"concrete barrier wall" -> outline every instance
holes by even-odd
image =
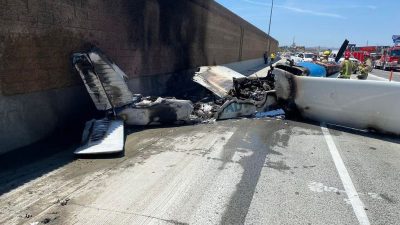
[[[129,84],[136,93],[143,92],[150,94],[163,94],[171,77],[175,77],[179,71],[187,71],[201,65],[210,65],[223,64],[245,60],[260,58],[267,48],[269,39],[273,50],[277,50],[278,42],[272,38],[268,39],[266,34],[213,1],[209,0],[116,0],[112,1],[96,0],[14,0],[12,1],[0,1],[0,80],[0,153],[28,144],[40,139],[58,127],[63,127],[71,118],[78,119],[77,112],[83,114],[91,109],[89,97],[82,89],[80,77],[72,71],[70,64],[70,56],[72,52],[83,50],[90,44],[95,44],[113,59],[129,76],[130,80]],[[33,119],[39,115],[43,116],[37,120]],[[15,124],[17,129],[10,131]],[[34,108],[34,114],[29,110]],[[65,110],[69,112],[59,112]]]

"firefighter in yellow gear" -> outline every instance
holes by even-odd
[[[372,63],[372,62],[371,58],[369,54],[368,53],[365,57],[365,63],[368,68],[368,72],[371,72],[373,68]]]
[[[271,59],[271,63],[273,63],[276,57],[275,53],[271,53],[271,57],[270,55]]]
[[[350,77],[352,73],[352,63],[349,58],[350,58],[350,54],[351,53],[347,52],[345,54],[345,59],[342,63],[342,67],[341,74],[339,78],[348,79],[350,79]]]
[[[372,69],[372,62],[370,58],[369,59],[369,55],[365,55],[365,61],[361,64],[360,65],[358,69],[359,69],[360,74],[356,77],[361,80],[366,80],[368,76],[368,74]]]
[[[323,63],[328,63],[328,61],[330,53],[329,51],[324,51],[323,54],[323,56],[322,56],[320,61]]]
[[[368,67],[365,62],[361,64],[360,64],[358,68],[360,73],[360,74],[357,75],[357,78],[360,80],[366,80],[368,76]]]

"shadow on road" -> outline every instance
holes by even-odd
[[[273,146],[281,144],[286,146],[290,137],[291,129],[282,125],[282,121],[276,121],[266,124],[261,120],[253,120],[250,125],[241,128],[240,132],[235,133],[226,146],[223,154],[221,158],[231,160],[236,151],[240,151],[240,149],[247,149],[253,152],[248,156],[243,157],[239,162],[244,171],[240,181],[236,186],[236,190],[232,195],[226,209],[223,214],[221,224],[244,224],[248,212],[252,201],[261,172],[265,165],[269,154],[280,154],[279,152],[273,151]],[[285,135],[277,135],[280,130],[284,131]],[[225,164],[220,168],[223,169]]]
[[[80,144],[83,127],[76,127],[69,130],[60,131],[43,140],[28,146],[20,148],[10,152],[0,155],[0,195],[1,195],[19,187],[28,182],[51,172],[72,162],[77,159],[116,159],[125,157],[125,151],[116,154],[88,155],[82,155],[78,157],[73,154],[74,151]],[[128,135],[145,130],[164,128],[170,128],[186,126],[193,126],[190,124],[186,125],[154,126],[139,126],[125,127],[125,142]]]
[[[75,158],[72,152],[79,144],[81,136],[81,127],[76,127],[69,130],[60,131],[45,139],[28,146],[20,148],[10,152],[0,155],[0,195],[1,195],[26,183],[65,165],[75,160]]]
[[[374,131],[361,130],[344,127],[336,125],[329,124],[328,127],[330,129],[336,131],[348,133],[370,138],[379,140],[393,143],[398,144],[400,144],[400,137],[396,135],[384,134],[378,133]]]

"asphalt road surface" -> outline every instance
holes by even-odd
[[[242,119],[190,126],[156,128],[143,130],[128,130],[124,156],[78,159],[72,157],[73,149],[67,149],[49,158],[14,169],[0,171],[0,224],[45,224],[149,224],[303,224],[308,225],[325,224],[399,224],[400,218],[400,162],[400,139],[396,138],[329,126],[325,128],[318,124],[272,119]]]
[[[377,79],[381,78],[383,78],[379,80],[389,80],[390,74],[391,73],[390,71],[386,71],[377,69],[374,69],[370,74],[374,75],[375,76],[380,77]],[[394,73],[393,71],[393,76],[392,80],[395,81],[396,81],[400,82],[400,72],[396,71]]]

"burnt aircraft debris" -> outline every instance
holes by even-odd
[[[93,48],[89,51],[84,53],[77,53],[73,54],[72,59],[74,66],[79,73],[87,89],[87,90],[98,110],[122,119],[129,125],[148,125],[170,123],[188,121],[193,109],[191,102],[186,100],[178,100],[173,98],[143,97],[140,95],[133,95],[126,82],[127,75],[114,63],[97,48]],[[138,121],[137,117],[141,118]]]
[[[193,106],[191,101],[187,100],[181,100],[173,98],[149,97],[141,97],[138,102],[134,103],[131,107],[126,107],[118,111],[118,116],[124,120],[128,125],[150,125],[173,124],[178,124],[187,123],[191,121],[191,115],[193,111]]]
[[[213,93],[213,98],[206,98],[194,104],[189,100],[161,97],[144,97],[139,94],[132,94],[126,82],[128,76],[110,59],[98,48],[94,47],[86,52],[72,54],[72,60],[73,66],[79,74],[97,110],[105,112],[105,118],[98,120],[88,121],[83,133],[82,146],[75,151],[76,154],[91,154],[114,153],[123,151],[123,124],[144,126],[149,125],[195,123],[242,117],[251,117],[260,112],[276,109],[277,103],[274,87],[274,80],[272,68],[267,77],[247,77],[228,68],[222,66],[200,67],[198,72],[193,76],[193,81],[199,84]]]
[[[223,99],[224,103],[215,115],[216,119],[224,119],[242,116],[249,116],[253,111],[252,117],[261,117],[271,115],[276,117],[293,116],[342,126],[391,134],[400,135],[400,124],[397,116],[400,112],[400,107],[394,107],[392,102],[396,102],[400,92],[400,83],[387,83],[372,81],[361,83],[355,80],[322,78],[306,76],[303,70],[294,65],[278,63],[273,67],[269,69],[267,77],[274,78],[269,91],[266,85],[270,83],[263,83],[260,77],[254,76],[243,78],[232,77],[233,83],[231,89]],[[222,77],[227,78],[229,69],[220,70]],[[202,82],[209,86],[221,86],[216,82]],[[264,99],[260,93],[265,94],[267,103],[263,105],[258,100]],[[204,73],[195,75],[206,77]],[[216,89],[214,87],[206,87],[210,90]],[[203,69],[202,71],[213,71],[210,69]],[[284,109],[284,116],[280,109]]]
[[[274,88],[274,78],[271,72],[271,75],[266,77],[261,78],[255,77],[257,78],[247,78],[249,77],[241,78],[233,78],[233,88],[230,92],[230,95],[241,99],[251,99],[256,101],[260,101],[265,98],[265,94],[269,91],[273,90]]]
[[[166,97],[145,97],[139,94],[132,94],[126,82],[127,75],[97,48],[92,48],[89,52],[73,54],[73,63],[75,68],[79,73],[89,94],[98,110],[105,112],[105,118],[98,120],[93,120],[88,122],[83,133],[82,146],[76,150],[75,154],[98,154],[119,152],[123,150],[124,130],[124,124],[141,126],[167,124],[185,124],[202,123],[242,117],[260,118],[271,117],[283,118],[294,113],[309,119],[359,128],[365,128],[372,127],[376,130],[399,133],[396,123],[394,127],[390,127],[359,115],[355,118],[349,115],[350,120],[345,119],[334,116],[339,109],[335,107],[339,100],[331,101],[327,95],[314,93],[319,88],[306,85],[317,82],[319,87],[324,87],[328,90],[332,89],[331,95],[338,95],[334,90],[342,88],[347,91],[351,91],[354,85],[350,85],[351,81],[321,78],[311,78],[307,68],[288,62],[279,62],[270,67],[267,74],[262,77],[255,75],[245,76],[224,66],[212,66],[200,67],[193,77],[193,81],[208,90],[212,94],[204,98],[197,96],[201,100],[193,103],[189,100]],[[383,84],[365,83],[372,90],[379,90]],[[377,110],[369,110],[369,116],[373,119]],[[317,107],[325,104],[323,110]],[[342,107],[349,107],[344,102]],[[316,101],[320,98],[323,103]],[[341,109],[342,114],[347,114]],[[322,101],[322,97],[328,98]]]
[[[266,77],[246,77],[226,67],[220,66],[208,66],[206,67],[200,67],[198,71],[193,78],[193,81],[199,84],[213,93],[217,97],[216,101],[206,103],[209,105],[207,114],[204,113],[204,109],[200,106],[196,113],[199,114],[204,118],[204,114],[212,117],[217,120],[237,118],[240,117],[252,117],[258,112],[263,112],[277,108],[274,86],[274,77],[271,69]]]
[[[274,110],[265,112],[260,112],[255,115],[256,118],[262,118],[271,117],[275,117],[280,119],[284,119],[286,114],[284,110],[282,109],[278,109]]]
[[[123,143],[124,137],[123,124],[134,125],[148,125],[178,123],[190,121],[193,110],[193,106],[191,102],[187,100],[179,100],[174,98],[146,97],[139,95],[133,95],[126,82],[127,76],[120,68],[99,49],[95,47],[86,52],[72,54],[72,62],[74,67],[81,77],[90,96],[97,109],[105,112],[105,118],[99,120],[89,121],[84,131],[82,146],[75,151],[76,154],[94,154],[115,153],[123,151]]]
[[[289,60],[285,63],[278,63],[275,67],[275,68],[284,70],[285,71],[289,72],[297,76],[309,76],[310,74],[310,73],[309,69],[306,68],[301,66],[295,65],[293,61]]]
[[[261,101],[257,101],[246,99],[248,100],[241,100],[237,98],[233,98],[225,102],[220,108],[215,115],[215,118],[220,120],[225,119],[229,119],[241,117],[251,117],[255,116],[255,114],[259,112],[263,112],[274,109],[276,106],[276,101],[275,92],[271,91],[266,93]]]
[[[82,136],[82,146],[75,150],[75,154],[79,155],[92,154],[111,154],[120,152],[123,150],[124,142],[124,128],[122,120],[113,120],[108,118],[104,118],[96,121],[95,119],[86,122],[84,130]]]
[[[103,111],[125,106],[131,103],[133,97],[126,84],[127,75],[113,62],[101,52],[101,50],[97,48],[93,48],[89,51],[84,53],[75,53],[72,57],[72,62],[75,68],[79,73],[92,100],[99,111]]]
[[[205,67],[200,67],[193,78],[193,81],[199,84],[210,91],[219,98],[223,98],[229,96],[229,91],[233,89],[234,85],[233,82],[233,78],[245,78],[245,76],[233,70],[223,66],[203,66]]]

